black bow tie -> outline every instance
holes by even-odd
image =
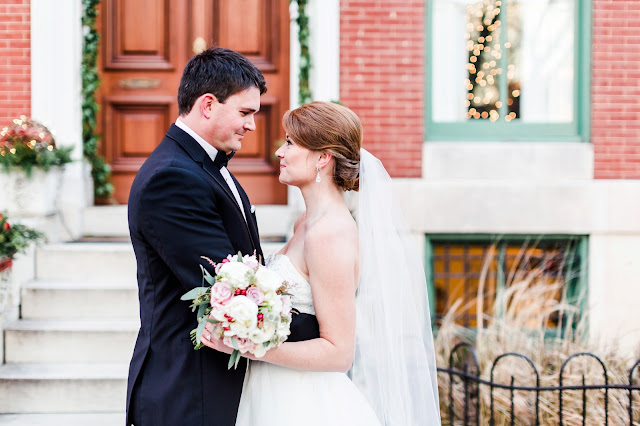
[[[235,152],[231,151],[228,155],[224,152],[220,150],[219,149],[214,160],[214,164],[220,169],[227,166],[228,163],[235,153]]]

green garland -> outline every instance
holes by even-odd
[[[309,37],[310,33],[309,26],[309,19],[306,13],[306,7],[309,0],[291,0],[292,3],[295,2],[298,8],[298,12],[296,22],[298,26],[298,40],[300,48],[299,69],[299,94],[298,98],[301,105],[312,101],[312,95],[309,83],[309,77],[311,66],[311,59],[309,47]]]
[[[91,173],[94,184],[94,194],[96,198],[106,200],[110,198],[114,189],[110,179],[111,168],[98,153],[99,137],[94,132],[98,110],[95,93],[100,83],[97,70],[97,61],[99,38],[95,25],[97,14],[97,6],[101,0],[82,0],[83,6],[82,24],[84,29],[84,38],[81,69],[82,77],[82,90],[83,150],[84,156],[89,162],[92,168]]]
[[[83,150],[85,158],[90,162],[92,168],[91,173],[94,183],[94,194],[96,198],[109,199],[113,193],[114,187],[110,180],[110,167],[97,152],[99,141],[98,135],[94,133],[97,121],[98,106],[96,102],[95,93],[100,83],[97,71],[97,59],[99,40],[99,36],[95,28],[97,13],[96,7],[101,0],[82,0],[84,8],[82,19],[82,24],[85,29],[82,60],[82,91],[83,99],[82,106],[83,128]],[[298,8],[298,14],[296,21],[298,28],[298,39],[300,47],[299,70],[299,103],[303,104],[312,101],[312,95],[309,84],[309,77],[311,66],[311,60],[309,46],[309,19],[306,13],[307,0],[289,0],[296,3]]]

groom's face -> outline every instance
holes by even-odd
[[[207,140],[210,143],[217,149],[226,152],[240,150],[244,136],[247,131],[252,131],[256,129],[254,118],[260,107],[260,90],[256,87],[252,87],[235,94],[227,98],[225,102],[221,103],[214,99],[211,105],[211,115],[209,119],[209,136]]]

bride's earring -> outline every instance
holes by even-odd
[[[317,183],[321,182],[320,169],[318,166],[316,166],[317,170],[317,175],[315,181]]]

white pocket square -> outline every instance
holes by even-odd
[[[250,211],[253,215],[254,214],[256,210],[256,206],[255,205],[251,205]]]

